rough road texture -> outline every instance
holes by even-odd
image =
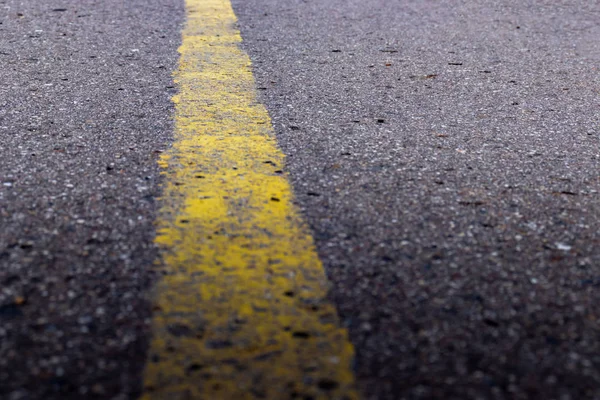
[[[442,399],[600,399],[600,233],[599,160],[600,146],[600,4],[586,1],[506,1],[260,0],[237,0],[233,3],[240,19],[240,27],[284,151],[300,203],[310,223],[333,286],[332,295],[348,325],[358,353],[357,373],[365,393],[372,399],[435,398]]]
[[[600,5],[594,1],[272,0],[234,0],[234,4],[259,83],[285,152],[300,204],[311,226],[332,284],[332,296],[349,328],[357,351],[357,376],[368,399],[600,399],[600,232],[600,72]],[[156,156],[171,143],[171,72],[175,67],[183,9],[181,0],[0,0],[0,399],[31,399],[136,398],[148,340],[150,307],[146,299],[156,252],[152,245],[158,178]]]
[[[174,90],[170,74],[176,64],[184,2],[168,0],[106,0],[32,1],[0,0],[0,301],[0,399],[121,399],[135,396],[138,391],[148,337],[150,308],[145,299],[151,279],[150,269],[157,253],[153,247],[155,198],[158,193],[157,152],[166,147],[172,134],[170,98]]]

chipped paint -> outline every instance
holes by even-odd
[[[144,377],[144,399],[277,399],[300,398],[327,399],[357,399],[352,368],[354,350],[332,304],[327,299],[328,283],[309,232],[293,202],[292,190],[283,169],[284,155],[277,147],[268,112],[258,101],[249,57],[240,47],[242,39],[236,27],[236,18],[228,0],[187,0],[187,21],[183,34],[179,67],[173,76],[180,92],[172,99],[176,105],[175,142],[170,150],[162,154],[160,164],[163,168],[164,184],[156,242],[162,248],[163,258],[158,269],[162,274],[154,293],[153,336]]]

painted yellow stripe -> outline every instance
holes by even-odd
[[[313,240],[294,205],[290,186],[282,170],[285,155],[277,148],[267,110],[257,100],[250,59],[240,48],[241,38],[229,0],[187,0],[187,18],[178,70],[174,74],[180,93],[172,99],[176,105],[176,134],[174,146],[161,159],[165,180],[156,242],[163,248],[162,277],[156,288],[152,340],[144,378],[144,399],[332,399],[357,399],[352,370],[353,349],[332,305],[327,302],[327,280],[314,248]]]

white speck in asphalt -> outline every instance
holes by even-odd
[[[568,245],[558,242],[557,241],[556,246],[558,250],[566,251],[570,251],[572,248],[572,246]]]

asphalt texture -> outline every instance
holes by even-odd
[[[8,400],[45,399],[132,399],[139,391],[149,335],[151,308],[146,296],[153,278],[150,270],[158,254],[153,245],[156,198],[159,193],[158,154],[170,145],[172,133],[172,96],[175,91],[170,72],[176,67],[184,3],[170,0],[69,0],[26,1],[0,0],[0,398]]]
[[[586,1],[430,1],[336,0],[324,1],[234,0],[247,51],[251,54],[262,97],[272,116],[300,204],[312,228],[332,286],[332,297],[348,327],[357,351],[357,376],[367,398],[378,399],[596,399],[600,398],[600,275],[599,192],[600,188],[600,4]]]
[[[359,384],[367,399],[600,399],[600,236],[598,229],[600,214],[600,5],[596,2],[555,0],[533,1],[233,0],[246,48],[251,57],[261,96],[271,115],[299,203],[311,228],[332,287],[331,296],[348,328],[357,352],[356,371]],[[181,0],[0,0],[0,399],[126,399],[138,396],[149,335],[151,308],[147,295],[154,279],[151,270],[158,254],[152,243],[160,182],[157,156],[172,143],[172,72],[176,66],[184,4]]]

